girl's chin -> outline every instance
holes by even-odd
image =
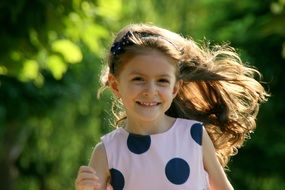
[[[143,122],[152,122],[162,118],[162,116],[166,115],[163,113],[155,113],[151,112],[143,113],[141,112],[137,114],[137,119],[142,121]]]

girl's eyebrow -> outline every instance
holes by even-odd
[[[147,74],[144,74],[140,72],[136,71],[132,71],[131,73],[130,71],[130,75],[136,75],[147,76]],[[167,78],[171,78],[171,75],[167,74],[161,74],[157,76],[160,77],[165,78],[163,77]]]
[[[131,70],[130,75],[145,75],[137,71],[132,71]]]
[[[171,75],[167,74],[162,74],[158,76],[161,77],[171,78]]]

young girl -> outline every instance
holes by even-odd
[[[259,104],[267,100],[268,95],[262,86],[254,77],[259,75],[258,71],[243,64],[233,48],[226,46],[216,46],[212,48],[198,46],[195,42],[170,31],[155,26],[142,24],[134,24],[125,27],[117,35],[108,56],[108,69],[104,79],[104,84],[112,90],[117,99],[117,114],[116,129],[102,137],[102,141],[94,149],[89,166],[80,167],[75,184],[77,189],[90,189],[103,190],[107,189],[124,190],[159,190],[163,189],[172,190],[194,190],[213,189],[222,190],[233,189],[224,171],[230,156],[234,155],[255,127],[255,120],[258,112]]]

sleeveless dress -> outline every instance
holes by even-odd
[[[199,122],[193,120],[189,120],[177,118],[172,127],[166,131],[162,133],[151,135],[140,135],[129,133],[123,128],[118,128],[102,137],[102,141],[105,147],[111,178],[111,183],[114,190],[205,190],[209,188],[208,175],[203,166],[202,143],[203,125]]]

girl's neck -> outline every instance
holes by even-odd
[[[142,121],[132,120],[131,118],[127,118],[124,126],[125,130],[126,130],[131,133],[143,135],[150,135],[155,134],[162,133],[166,131],[173,126],[174,123],[176,119],[168,116],[167,115],[163,115],[165,116],[161,118],[154,121]]]

